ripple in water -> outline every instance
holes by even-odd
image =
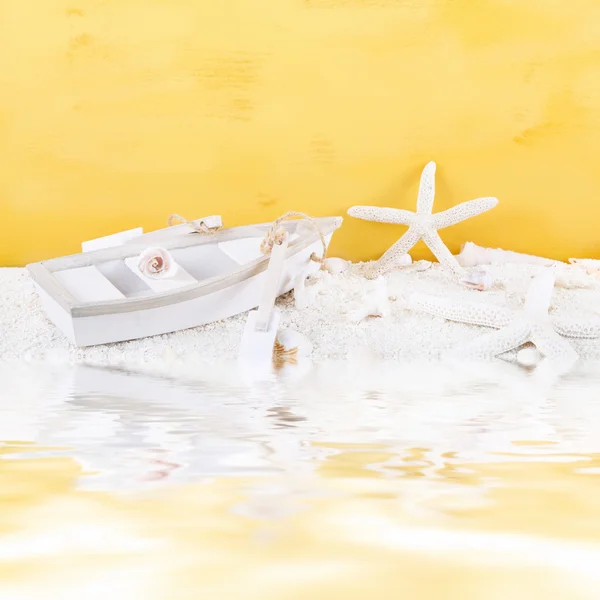
[[[231,367],[178,381],[85,366],[69,369],[22,365],[0,368],[0,599],[138,598],[166,600],[190,598],[298,599],[310,597],[352,600],[376,594],[378,598],[460,599],[471,598],[596,598],[600,544],[600,502],[596,501],[600,470],[600,377],[591,369],[561,378],[502,365],[458,368],[435,364],[423,365],[326,363],[303,376],[250,382]]]

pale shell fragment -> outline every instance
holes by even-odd
[[[334,257],[325,259],[325,268],[329,273],[334,274],[338,274],[343,272],[347,270],[350,265],[349,261],[339,258]]]
[[[171,255],[166,249],[159,247],[152,247],[146,249],[140,254],[138,262],[138,269],[144,276],[153,279],[160,279],[173,277],[177,271],[177,264]]]
[[[425,260],[420,260],[415,262],[414,262],[408,267],[404,270],[411,272],[424,272],[432,267],[432,262]]]
[[[413,261],[411,256],[407,253],[400,256],[395,260],[394,265],[397,268],[407,267],[411,265],[412,265]]]
[[[313,345],[307,337],[298,331],[291,329],[284,329],[279,332],[277,336],[277,340],[283,347],[285,352],[295,349],[297,349],[299,356],[309,356],[313,350]]]
[[[489,290],[494,285],[494,280],[491,274],[483,269],[473,269],[469,271],[460,279],[461,283],[467,287],[481,291]]]

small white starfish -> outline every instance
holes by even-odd
[[[455,257],[445,245],[439,235],[438,230],[451,226],[489,210],[497,205],[498,199],[491,197],[477,199],[465,202],[443,212],[432,214],[435,191],[435,174],[436,166],[433,161],[426,165],[422,173],[418,195],[416,213],[408,210],[367,206],[354,206],[347,211],[349,215],[364,220],[408,225],[409,229],[395,244],[388,249],[366,274],[369,279],[374,279],[392,269],[399,257],[407,253],[418,242],[422,239],[434,254],[440,263],[457,274],[462,273],[462,268]]]
[[[600,337],[600,320],[568,317],[560,317],[548,314],[555,281],[555,273],[550,269],[545,269],[531,281],[523,306],[517,309],[512,309],[480,303],[462,303],[444,298],[415,293],[410,296],[409,307],[456,322],[494,328],[498,330],[481,336],[471,342],[455,348],[453,352],[469,358],[480,359],[489,359],[519,347],[528,342],[532,342],[545,357],[563,365],[567,364],[571,366],[578,358],[578,354],[565,338],[594,339]]]

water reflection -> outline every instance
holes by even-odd
[[[600,428],[600,378],[592,371],[557,380],[543,381],[509,365],[461,372],[442,365],[403,367],[396,365],[365,366],[360,373],[350,372],[346,365],[333,363],[322,366],[300,382],[273,381],[249,387],[230,373],[226,380],[173,380],[82,366],[59,370],[41,367],[0,370],[0,440],[16,440],[69,448],[68,455],[77,458],[90,474],[80,484],[122,488],[143,482],[182,482],[204,477],[285,473],[294,475],[313,472],[332,455],[341,454],[340,444],[358,444],[366,457],[368,444],[383,448],[394,456],[372,462],[372,467],[391,477],[434,476],[431,469],[455,460],[502,460],[501,451],[512,451],[519,441],[552,443],[569,452],[597,451]],[[531,447],[531,453],[545,454],[547,446]],[[402,456],[403,469],[397,469],[392,462]],[[416,464],[430,471],[418,471]]]
[[[231,367],[175,380],[87,367],[59,369],[48,366],[0,367],[0,599],[113,598],[173,599],[202,597],[294,600],[307,597],[357,599],[376,592],[379,598],[550,598],[595,598],[600,556],[600,504],[596,494],[600,473],[600,377],[594,368],[584,366],[567,377],[519,370],[509,365],[458,368],[450,365],[354,365],[330,363],[316,367],[305,377],[249,383]]]

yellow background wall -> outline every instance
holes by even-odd
[[[140,225],[148,229],[162,227],[171,211],[193,218],[219,212],[229,226],[272,219],[292,208],[317,215],[344,214],[349,205],[368,203],[414,209],[419,173],[429,159],[438,162],[437,211],[478,196],[497,195],[500,207],[443,234],[454,252],[463,240],[557,257],[600,256],[600,2],[594,0],[195,0],[1,0],[0,11],[0,265],[15,265],[80,250],[80,241]],[[331,252],[357,260],[376,257],[404,231],[399,227],[364,223],[347,217]]]

